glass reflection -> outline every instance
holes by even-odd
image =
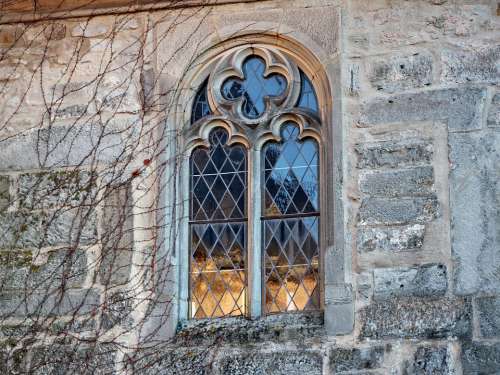
[[[243,97],[243,113],[247,118],[254,119],[258,118],[265,112],[266,108],[265,98],[272,96],[279,96],[283,94],[287,86],[287,82],[284,76],[273,73],[266,77],[264,75],[266,68],[264,60],[259,57],[253,56],[245,61],[243,65],[244,80],[237,78],[230,78],[223,83],[222,88],[222,96],[228,100],[236,100]]]
[[[320,308],[319,291],[319,222],[318,155],[317,143],[313,139],[298,140],[299,128],[291,123],[287,123],[282,127],[282,143],[268,143],[263,150],[264,158],[263,207],[263,245],[265,296],[265,312],[269,313],[302,310],[314,310]]]
[[[191,119],[192,124],[206,116],[212,114],[209,104],[208,99],[208,92],[207,94],[208,86],[208,78],[202,85],[196,95],[193,103],[193,107]]]
[[[228,135],[224,129],[218,128],[209,135],[210,148],[199,148],[193,151],[190,162],[191,166],[191,199],[190,222],[191,249],[190,264],[190,282],[191,318],[217,317],[246,314],[246,203],[246,153],[243,147],[238,145],[227,146]]]
[[[297,103],[297,107],[307,109],[315,113],[319,113],[317,97],[313,86],[311,82],[304,72],[300,70],[301,84],[301,88],[299,98]]]

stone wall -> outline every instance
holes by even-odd
[[[495,374],[500,372],[500,207],[500,19],[496,0],[303,0],[271,1],[137,12],[86,18],[65,18],[22,24],[0,24],[0,370],[6,373],[293,374]],[[215,41],[232,27],[235,31],[269,28],[270,32],[293,30],[310,38],[313,52],[319,49],[337,63],[339,76],[329,78],[339,86],[338,108],[342,138],[342,177],[336,183],[344,212],[343,265],[354,308],[354,327],[346,334],[330,335],[325,327],[323,314],[272,316],[253,321],[234,318],[205,322],[181,322],[173,339],[162,339],[176,303],[157,286],[169,283],[172,249],[163,249],[161,223],[169,222],[172,208],[162,206],[165,185],[175,182],[176,171],[166,168],[170,125],[185,109],[172,106],[178,84],[190,62],[202,51],[202,43]]]

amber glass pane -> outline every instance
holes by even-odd
[[[312,139],[298,140],[299,129],[292,124],[285,124],[282,130],[282,143],[268,143],[263,151],[264,157],[263,216],[262,220],[263,240],[263,259],[265,292],[265,313],[271,313],[302,310],[315,310],[320,308],[319,289],[319,208],[318,169],[318,150],[316,142]]]
[[[229,316],[246,314],[246,183],[247,179],[246,154],[244,148],[238,145],[227,146],[227,132],[219,128],[210,133],[210,149],[198,148],[191,154],[191,195],[190,230],[191,241],[190,260],[190,284],[191,318],[200,318]]]
[[[243,65],[244,81],[237,78],[230,78],[223,83],[222,90],[222,95],[229,100],[236,100],[243,97],[243,112],[246,117],[252,119],[260,117],[266,109],[265,98],[272,96],[278,96],[284,93],[287,86],[287,82],[285,77],[279,74],[270,74],[267,78],[264,74],[266,67],[264,60],[259,57],[253,56],[245,61]]]

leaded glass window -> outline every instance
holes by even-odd
[[[228,134],[224,129],[216,128],[210,134],[210,148],[198,148],[191,154],[191,206],[190,225],[191,247],[191,315],[194,318],[215,317],[245,314],[246,302],[246,198],[247,171],[245,150],[241,145],[227,146]]]
[[[312,139],[298,140],[299,130],[293,123],[285,123],[282,127],[282,142],[269,142],[263,150],[264,172],[262,191],[263,214],[262,221],[265,294],[265,309],[267,313],[315,309],[319,309],[319,277],[318,273],[319,259],[318,150],[316,142]]]
[[[195,144],[190,152],[189,259],[189,316],[194,319],[243,315],[254,317],[268,314],[321,309],[321,290],[320,261],[321,257],[320,224],[320,142],[322,130],[320,125],[318,99],[312,82],[292,58],[280,52],[262,47],[237,47],[223,55],[210,71],[204,84],[200,87],[193,103],[192,126],[187,131],[188,144]]]

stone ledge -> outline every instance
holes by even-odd
[[[215,342],[234,343],[246,343],[268,341],[284,341],[292,339],[299,341],[303,339],[316,337],[324,335],[323,318],[323,312],[306,312],[302,313],[292,313],[276,315],[272,315],[255,320],[247,319],[243,317],[231,317],[213,320],[209,319],[195,320],[188,320],[180,323],[175,340],[175,343],[188,346],[197,345],[208,345]]]

